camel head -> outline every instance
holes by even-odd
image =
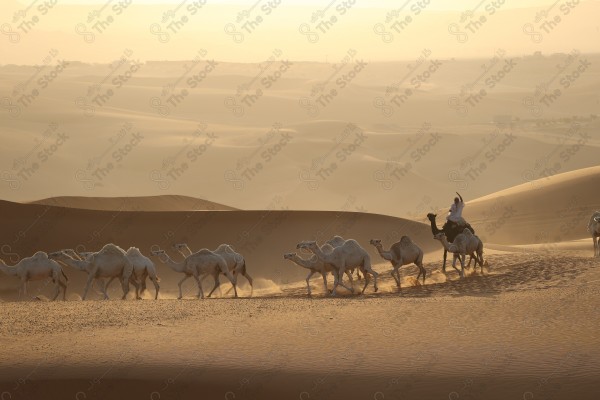
[[[369,243],[374,246],[376,247],[381,245],[382,244],[380,239],[371,239]]]
[[[297,244],[297,249],[307,249],[313,251],[319,248],[316,241],[304,241]]]
[[[172,246],[174,250],[179,251],[180,251],[184,250],[187,246],[187,244],[183,243],[177,243]]]
[[[67,254],[72,258],[76,260],[82,260],[81,256],[76,252],[72,249],[63,249],[61,251]]]
[[[440,241],[447,238],[446,237],[446,236],[444,232],[440,232],[437,234],[435,234],[433,238],[436,240],[440,240]]]
[[[166,254],[165,250],[152,250],[151,253],[152,256],[161,256]]]
[[[437,216],[438,215],[433,213],[429,213],[428,212],[427,217],[430,221],[434,222]]]
[[[296,255],[296,253],[292,252],[291,253],[287,253],[283,255],[284,259],[288,260],[293,259]]]
[[[87,252],[80,252],[79,255],[84,260],[89,260],[94,253],[94,252],[89,251]]]

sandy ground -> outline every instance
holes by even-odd
[[[305,298],[305,288],[299,285],[281,286],[282,292],[240,299],[111,301],[25,302],[1,303],[0,334],[4,337],[0,361],[2,398],[83,398],[169,399],[216,398],[237,399],[295,398],[306,399],[343,398],[403,399],[408,398],[593,399],[600,389],[600,358],[597,305],[600,298],[598,261],[574,251],[547,251],[516,253],[497,252],[488,256],[490,266],[485,275],[471,273],[463,281],[452,271],[446,279],[439,271],[439,262],[425,264],[432,277],[423,287],[405,277],[414,272],[406,266],[401,294],[392,288],[392,281],[384,266],[377,266],[382,275],[380,293],[374,294],[370,285],[365,296],[323,297],[318,278],[313,282],[314,298]]]

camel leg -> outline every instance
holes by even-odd
[[[201,280],[196,273],[193,276],[195,279],[197,283],[198,287],[198,291],[197,298],[205,299],[204,298],[204,294],[201,282]]]
[[[370,279],[369,275],[367,271],[363,270],[364,282],[365,280],[364,285],[362,289],[361,294],[364,294],[364,292],[370,281]]]
[[[417,281],[419,277],[422,273],[423,278],[422,279],[424,285],[425,283],[426,275],[426,271],[423,265],[422,260],[421,262],[417,262],[416,264],[419,269],[419,273],[417,277]]]
[[[359,280],[361,280],[360,270],[357,268],[356,273],[358,281]]]
[[[90,287],[91,287],[92,283],[95,279],[95,271],[96,273],[95,269],[93,272],[88,275],[88,279],[85,286],[84,291],[82,298],[82,300],[85,300]]]
[[[244,271],[242,274],[248,281],[251,287],[251,291],[250,296],[254,295],[253,294],[253,280],[248,273]]]
[[[310,279],[314,273],[315,272],[311,270],[308,275],[306,279],[307,287],[307,292],[308,296],[311,296],[311,290],[309,282]]]
[[[183,282],[189,278],[191,276],[189,275],[185,275],[178,283],[179,291],[179,295],[178,299],[182,299],[182,286]]]
[[[338,273],[338,283],[342,285],[345,288],[353,293],[354,291],[354,289],[351,285],[350,287],[346,286],[343,282],[343,276],[345,272],[345,268],[340,268],[339,272]],[[352,284],[352,280],[350,283]]]
[[[327,295],[329,294],[327,284],[327,273],[325,272],[326,273],[321,273],[323,278],[324,289],[325,291],[325,295]]]
[[[334,281],[332,292],[331,291],[332,296],[336,296],[336,291],[337,287],[339,284],[339,276],[338,271],[333,271]]]
[[[140,294],[146,291],[147,290],[146,285],[146,278],[147,278],[149,274],[148,274],[147,270],[143,270],[145,271],[141,274],[140,281]]]
[[[150,279],[153,283],[155,288],[155,300],[159,299],[158,298],[160,287],[159,283],[158,282],[158,278],[155,273],[151,276],[150,275]]]
[[[129,281],[130,281],[129,277],[123,276],[121,279],[121,281],[123,292],[122,300],[125,300],[127,295],[129,291]],[[138,294],[138,288],[136,285],[136,298]]]
[[[350,271],[346,270],[345,273],[348,278],[348,279],[351,283],[350,284],[352,288],[353,286],[353,271]]]
[[[139,285],[138,283],[133,276],[131,276],[128,281],[134,286],[135,290],[135,296],[136,300],[140,300],[141,298],[140,294]]]
[[[466,258],[466,254],[464,253],[459,256],[461,263],[461,269],[460,274],[461,278],[464,278],[464,270]]]
[[[594,247],[594,257],[598,257],[600,254],[600,241],[598,237],[598,236],[595,235],[591,238],[593,239]]]
[[[394,279],[396,283],[398,288],[401,288],[400,277],[399,272],[399,268],[395,263],[393,266],[393,270],[391,273],[391,274]]]
[[[61,281],[59,279],[59,284],[63,289],[63,301],[66,301],[66,295],[67,285]]]
[[[374,292],[377,292],[378,290],[377,280],[378,278],[379,273],[378,273],[371,268],[370,263],[367,267],[363,266],[363,276],[364,274],[366,280],[367,274],[368,273],[369,273],[373,276],[374,282]],[[364,288],[363,291],[364,293]]]
[[[59,280],[55,280],[55,292],[52,299],[54,302],[58,296],[60,292],[60,287],[59,282],[60,282]]]
[[[443,260],[443,268],[442,270],[445,275],[446,272],[446,263],[447,255],[447,251],[448,250],[444,249]]]
[[[25,279],[24,278],[22,282],[23,292],[24,296],[27,296],[27,278],[26,278]]]
[[[210,298],[213,292],[220,286],[219,273],[217,273],[213,275],[215,281],[213,289],[210,291],[207,297]]]
[[[233,286],[234,292],[234,297],[237,298],[238,298],[237,287],[237,278],[228,271],[226,275],[227,277],[230,281]]]
[[[459,274],[460,276],[461,272],[456,266],[456,262],[458,258],[460,258],[458,254],[454,254],[453,257],[453,261],[452,266]]]
[[[109,299],[108,292],[108,288],[112,281],[118,277],[111,277],[105,285],[103,280],[98,280],[101,285],[100,287],[102,294],[103,292],[104,298],[105,300]]]

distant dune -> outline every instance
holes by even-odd
[[[125,211],[176,211],[199,210],[235,210],[235,208],[221,204],[205,200],[187,196],[173,195],[164,195],[160,196],[118,197],[95,197],[73,196],[61,196],[42,199],[30,202],[30,204],[35,204],[73,208],[94,210]]]
[[[553,243],[588,238],[587,224],[593,211],[600,209],[600,167],[590,167],[536,180],[504,190],[467,202],[464,215],[475,228],[483,240],[499,244],[528,244]]]

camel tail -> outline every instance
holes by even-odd
[[[61,273],[67,282],[69,281],[69,278],[68,277],[64,272],[62,268],[60,268]]]

